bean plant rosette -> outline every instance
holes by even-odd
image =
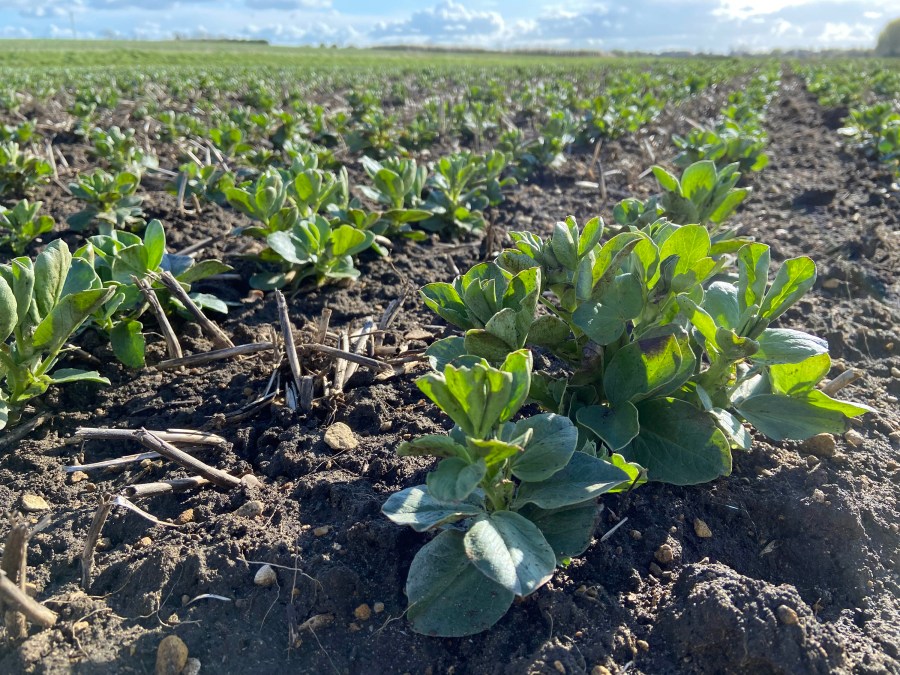
[[[629,473],[613,464],[577,450],[578,431],[567,417],[548,412],[512,421],[528,398],[531,382],[531,354],[526,350],[515,350],[496,368],[483,359],[472,356],[418,379],[418,387],[456,423],[449,435],[428,435],[400,445],[397,452],[403,456],[425,455],[441,458],[436,468],[427,475],[425,483],[391,495],[382,510],[395,523],[411,526],[417,532],[438,532],[415,556],[410,569],[406,589],[410,604],[407,615],[416,633],[455,638],[488,629],[506,613],[515,598],[530,595],[549,580],[558,564],[580,554],[589,546],[597,518],[596,498],[630,480]]]

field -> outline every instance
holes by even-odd
[[[0,258],[0,337],[0,506],[11,514],[1,529],[3,574],[55,615],[24,624],[7,595],[0,673],[196,673],[176,648],[172,669],[159,671],[159,644],[175,634],[207,673],[900,673],[900,274],[900,65],[872,60],[644,59],[273,48],[257,45],[6,42],[0,48]],[[188,430],[214,435],[212,444],[172,440],[215,471],[204,473],[157,456],[113,461],[148,449],[134,439],[86,437],[84,429]],[[34,298],[53,286],[58,296],[23,306],[17,284],[39,254],[68,249],[76,258],[54,283],[47,255],[35,267]],[[416,554],[465,533],[465,552],[429,564]],[[202,325],[161,277],[169,270],[214,326]],[[414,511],[412,486],[421,487],[442,517]],[[159,300],[175,340],[136,285],[139,277]],[[230,345],[252,345],[244,355],[190,361]],[[23,576],[14,540],[32,527]],[[562,474],[552,500],[524,499]],[[439,285],[494,259],[466,275],[466,292]],[[488,546],[474,536],[485,523],[496,529]],[[511,535],[498,515],[527,523]]]

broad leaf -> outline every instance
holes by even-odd
[[[625,458],[647,468],[649,479],[678,485],[690,485],[709,481],[731,472],[731,461],[730,445],[711,414],[701,410],[682,400],[670,398],[659,398],[640,402],[637,407],[641,425],[640,434],[621,452]]]
[[[631,441],[640,432],[640,427],[637,408],[630,402],[626,401],[615,407],[597,405],[587,406],[579,410],[577,414],[578,422],[598,436],[612,451],[616,451],[628,445]]]
[[[142,368],[145,364],[145,339],[142,333],[143,326],[138,320],[124,319],[115,324],[110,331],[110,341],[113,351],[120,362],[132,369]]]
[[[745,399],[736,407],[737,411],[760,431],[774,440],[803,440],[820,433],[842,433],[849,428],[849,419],[873,410],[867,406],[836,400],[817,390],[813,390],[799,396],[788,396],[777,394],[762,394]]]
[[[628,479],[627,473],[607,462],[580,452],[576,452],[566,467],[555,473],[546,481],[522,483],[513,503],[514,508],[519,508],[529,503],[545,509],[555,509],[592,500],[610,490]]]
[[[434,499],[444,502],[459,502],[465,500],[475,489],[486,473],[486,466],[484,461],[471,463],[459,457],[449,457],[441,461],[436,469],[427,475],[426,482],[429,492]]]
[[[512,463],[512,473],[522,481],[533,482],[546,480],[567,465],[576,449],[578,435],[577,430],[570,420],[566,417],[550,413],[544,413],[523,419],[516,423],[512,436],[517,438],[530,431],[531,435],[522,452]]]
[[[530,594],[549,580],[556,568],[556,555],[537,526],[526,518],[512,511],[497,511],[477,517],[465,535],[464,544],[466,555],[483,574],[516,595],[523,596]]]
[[[482,513],[481,496],[476,493],[471,495],[466,501],[455,503],[441,502],[429,494],[427,486],[421,484],[393,494],[386,501],[382,508],[384,515],[397,524],[409,526],[417,532],[424,532],[436,526],[457,521],[464,518],[476,516]]]
[[[407,617],[416,633],[439,637],[460,637],[481,632],[493,626],[506,612],[512,604],[515,594],[488,578],[473,565],[466,555],[463,534],[456,530],[445,530],[418,551],[411,565],[406,586],[406,592],[409,602]]]
[[[556,555],[558,561],[580,555],[589,547],[598,521],[600,510],[595,502],[583,503],[558,509],[546,510],[531,504],[526,505],[519,513],[537,526]]]

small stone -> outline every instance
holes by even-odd
[[[72,626],[72,632],[77,633],[85,630],[90,627],[88,621],[76,621]]]
[[[235,515],[250,518],[254,518],[262,514],[264,509],[264,506],[262,502],[258,500],[250,500],[238,508],[234,513]]]
[[[266,564],[259,568],[259,569],[254,576],[254,581],[255,585],[263,587],[269,587],[275,585],[277,582],[277,575],[274,569],[270,565]]]
[[[835,278],[829,278],[822,282],[822,288],[832,290],[840,287],[841,281]]]
[[[83,471],[74,471],[70,476],[70,482],[74,484],[82,481],[89,478],[88,474]]]
[[[635,540],[639,540],[642,538],[642,534],[640,531],[636,530],[631,530],[629,534],[631,538]]]
[[[199,675],[201,668],[201,661],[196,658],[189,658],[186,664],[182,670],[180,675]]]
[[[249,488],[256,488],[260,487],[261,483],[257,477],[252,474],[248,474],[240,478],[242,486]]]
[[[97,542],[96,547],[96,551],[106,551],[112,549],[112,540],[108,537],[100,537]]]
[[[418,340],[423,341],[432,339],[434,337],[432,333],[426,330],[420,329],[412,329],[405,334],[405,338],[408,340]]]
[[[44,498],[38,495],[30,494],[23,494],[21,500],[21,504],[23,512],[37,512],[47,510],[51,508]]]
[[[321,537],[327,535],[330,531],[330,526],[325,525],[315,528],[313,531],[314,536]]]
[[[900,379],[900,368],[895,367],[891,367],[890,372],[893,378],[898,379]]]
[[[795,610],[785,605],[780,605],[777,609],[778,618],[784,625],[797,625],[799,622],[799,618]]]
[[[177,635],[170,635],[163,639],[158,647],[155,674],[158,675],[179,675],[187,663],[188,659],[188,649],[185,643]]]
[[[643,651],[649,651],[649,644],[647,641],[638,639],[635,644],[638,648]]]
[[[190,603],[191,599],[190,595],[184,594],[183,594],[181,598],[182,606],[186,606]]]
[[[385,606],[383,602],[375,602],[373,605],[373,610],[376,614],[381,613],[385,610]]]
[[[153,544],[153,540],[148,536],[144,536],[136,543],[136,548],[142,549],[149,548]]]
[[[563,675],[565,675],[566,671],[565,667],[561,661],[557,660],[553,661],[553,666],[555,670]]]
[[[176,524],[183,525],[194,521],[194,511],[192,508],[188,508],[177,516],[175,520]]]
[[[823,433],[814,436],[804,441],[801,447],[807,452],[821,458],[828,458],[834,456],[836,447],[835,440],[831,434]]]
[[[591,671],[591,675],[612,675],[608,668],[602,665],[595,665]]]
[[[352,632],[358,632],[363,629],[362,628],[358,623],[354,622],[351,622],[348,627],[351,633]]]
[[[354,611],[354,615],[357,620],[364,621],[368,620],[372,616],[372,611],[369,605],[364,603],[357,607]]]
[[[858,432],[851,429],[844,434],[844,438],[847,443],[854,447],[859,447],[863,444],[865,440],[863,436]]]
[[[826,500],[826,496],[822,490],[817,488],[813,490],[812,497],[815,502],[819,503],[824,504]]]
[[[349,426],[342,422],[338,422],[330,426],[326,431],[324,437],[325,443],[332,449],[338,451],[345,451],[352,450],[358,447],[358,441]]]
[[[672,562],[675,556],[672,547],[668,544],[663,544],[656,550],[654,558],[661,564],[667,564]]]
[[[699,518],[695,518],[693,524],[695,533],[698,537],[703,538],[709,538],[713,536],[712,532],[710,528],[705,521]]]

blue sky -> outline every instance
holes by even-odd
[[[320,44],[359,45],[412,43],[500,48],[543,47],[566,49],[634,49],[652,51],[679,49],[720,52],[736,49],[871,47],[886,21],[900,16],[900,0],[571,0],[563,3],[550,0],[393,0],[385,3],[378,0],[0,0],[0,37],[71,37],[92,38],[165,39],[177,32],[188,35],[263,38],[279,44]]]

